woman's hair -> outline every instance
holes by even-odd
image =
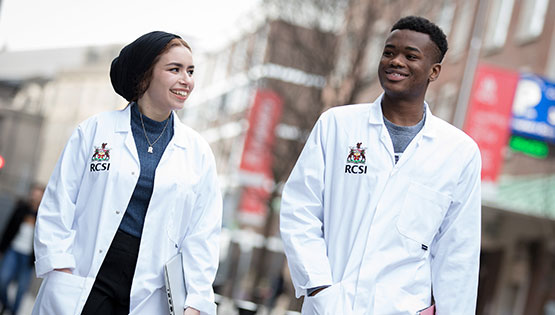
[[[150,65],[147,70],[143,75],[136,87],[136,92],[133,101],[137,101],[138,99],[142,97],[148,88],[152,79],[152,75],[155,64],[159,61],[160,57],[167,52],[173,47],[182,46],[186,48],[192,52],[191,48],[187,42],[181,38],[174,38],[168,42],[164,48],[163,48]]]

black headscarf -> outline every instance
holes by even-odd
[[[174,38],[181,38],[180,36],[173,34],[160,31],[155,31],[143,35],[125,47],[121,50],[119,56],[114,59],[111,64],[110,74],[111,82],[116,93],[124,97],[127,101],[131,102],[136,95],[137,91],[137,87],[144,74],[149,68],[162,49]]]

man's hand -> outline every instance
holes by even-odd
[[[186,315],[200,315],[200,311],[197,310],[193,308],[189,307],[185,309],[183,314]]]
[[[56,271],[63,272],[67,273],[72,274],[72,272],[70,268],[63,268],[59,269],[53,269]]]
[[[324,288],[320,288],[312,292],[311,292],[309,296],[314,296],[323,290],[329,287],[322,287]]]

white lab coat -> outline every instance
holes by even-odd
[[[35,238],[36,270],[37,276],[44,277],[33,311],[34,315],[51,315],[80,314],[92,287],[98,272],[122,219],[139,177],[140,165],[130,123],[130,106],[123,110],[99,114],[80,124],[72,134],[52,174],[38,212]],[[164,152],[156,170],[153,191],[146,215],[130,297],[130,315],[168,314],[168,309],[165,295],[163,265],[179,251],[183,252],[183,262],[187,293],[186,305],[196,308],[203,314],[216,314],[212,285],[218,264],[219,236],[221,225],[221,200],[214,158],[208,144],[195,132],[181,123],[174,113],[174,135]],[[109,150],[109,161],[98,162],[91,160],[96,147],[101,147],[104,142]],[[73,275],[52,270],[56,268],[73,268]],[[97,163],[110,163],[103,166]]]
[[[423,128],[412,141],[396,165],[391,138],[383,121],[380,96],[374,103],[337,107],[326,111],[317,122],[283,190],[280,228],[297,297],[306,294],[306,289],[326,285],[332,286],[311,297],[305,297],[302,314],[356,314],[389,315],[414,314],[432,304],[432,288],[438,314],[474,314],[477,291],[480,243],[481,208],[480,197],[480,176],[481,162],[478,147],[467,135],[433,115],[426,104],[426,120]],[[365,163],[352,164],[347,162],[350,151],[360,141],[365,149]]]

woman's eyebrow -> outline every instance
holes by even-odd
[[[172,66],[183,67],[183,64],[176,62],[171,62],[165,65],[168,66]]]

